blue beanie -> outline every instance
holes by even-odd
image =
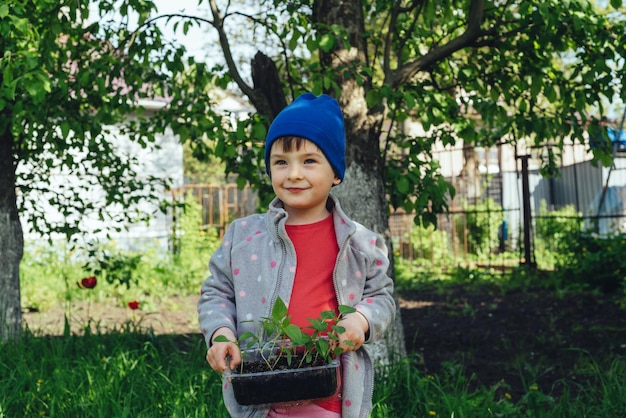
[[[275,140],[283,137],[290,136],[306,138],[316,144],[322,151],[334,170],[338,178],[343,181],[345,170],[345,136],[343,115],[338,103],[334,98],[324,94],[317,96],[311,93],[304,93],[279,113],[270,126],[265,143],[265,155],[266,171],[269,175],[269,160],[271,147]]]

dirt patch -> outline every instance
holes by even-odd
[[[455,287],[441,293],[436,291],[405,292],[400,295],[400,299],[407,350],[416,354],[416,366],[429,374],[445,373],[449,364],[462,365],[464,373],[474,386],[496,387],[496,392],[517,399],[527,392],[529,385],[537,385],[542,392],[557,396],[566,389],[575,393],[580,386],[588,383],[589,376],[574,372],[574,365],[626,355],[626,314],[616,299],[610,295],[560,296],[541,290],[500,294],[497,289],[469,285]],[[72,332],[79,333],[88,325],[104,330],[130,324],[141,329],[150,329],[159,334],[198,334],[196,308],[197,296],[169,298],[147,310],[137,310],[101,303],[75,304],[69,312],[69,322]],[[24,321],[33,332],[50,335],[63,335],[65,307],[61,306],[44,312],[24,312]]]
[[[608,359],[626,354],[626,314],[612,295],[557,296],[542,290],[501,294],[489,289],[476,290],[472,287],[458,286],[442,294],[435,292],[405,292],[401,297],[402,317],[408,352],[418,353],[416,364],[427,373],[440,373],[450,363],[461,364],[467,377],[473,376],[472,384],[498,388],[496,392],[506,393],[517,399],[525,393],[531,385],[537,385],[542,392],[558,396],[566,389],[574,395],[581,385],[585,385],[594,373],[586,374],[576,373],[573,366]]]
[[[133,310],[128,307],[104,302],[74,302],[68,307],[64,304],[42,312],[34,312],[27,310],[23,313],[23,321],[34,334],[63,335],[66,316],[72,333],[81,334],[87,326],[91,326],[92,330],[99,330],[103,331],[125,327],[132,327],[131,329],[151,330],[157,334],[186,334],[199,333],[196,306],[198,296],[175,296],[156,303],[151,303],[147,306],[140,303],[139,309]]]

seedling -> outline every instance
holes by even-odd
[[[264,317],[257,321],[248,321],[258,323],[257,332],[245,332],[235,341],[230,341],[226,336],[217,336],[214,342],[235,342],[243,353],[248,350],[256,349],[269,370],[274,370],[283,358],[289,366],[298,368],[322,361],[328,364],[343,351],[340,347],[339,336],[346,331],[344,327],[337,325],[343,316],[357,311],[353,307],[345,305],[339,305],[337,314],[331,310],[321,312],[319,318],[308,318],[310,325],[306,328],[313,331],[309,334],[291,322],[291,316],[287,315],[288,311],[286,304],[279,296],[272,309],[270,317]],[[343,340],[344,345],[354,346],[349,340]],[[295,358],[299,359],[297,364],[292,364]],[[241,366],[243,371],[243,360]]]

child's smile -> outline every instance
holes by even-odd
[[[312,223],[325,218],[328,214],[326,207],[326,202],[332,186],[340,182],[322,151],[311,141],[305,140],[300,148],[287,151],[282,150],[282,141],[278,140],[272,146],[270,157],[270,171],[273,188],[276,194],[285,205],[285,209],[290,217],[288,223]]]

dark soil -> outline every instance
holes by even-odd
[[[235,396],[239,403],[245,405],[264,403],[280,403],[296,401],[302,399],[325,398],[334,394],[337,389],[337,365],[322,364],[312,368],[298,368],[282,363],[273,371],[268,371],[266,366],[258,362],[244,362],[244,374],[234,373],[231,378]]]
[[[496,288],[472,285],[459,285],[445,290],[404,291],[400,295],[401,311],[408,353],[414,353],[417,367],[429,374],[443,375],[453,369],[452,365],[461,366],[472,387],[483,386],[496,388],[496,393],[511,395],[515,401],[525,393],[531,385],[537,385],[542,392],[558,397],[566,388],[571,394],[598,374],[582,372],[580,365],[608,367],[611,359],[626,354],[626,311],[620,307],[618,298],[604,294],[592,294],[581,296],[558,296],[553,292],[540,289],[502,293]],[[104,304],[76,305],[71,310],[70,324],[73,332],[78,332],[88,323],[102,328],[113,327],[130,321],[163,334],[199,335],[195,307],[197,296],[171,298],[155,306],[149,311],[131,311],[125,306],[116,307]],[[62,335],[65,308],[59,307],[45,312],[24,312],[24,321],[34,332],[49,335]]]
[[[544,393],[559,396],[566,390],[573,394],[597,375],[590,367],[607,367],[612,358],[626,354],[626,316],[616,297],[609,295],[557,296],[552,292],[541,290],[501,294],[494,289],[485,288],[477,289],[473,286],[456,286],[442,293],[437,291],[405,292],[401,295],[402,318],[408,351],[417,354],[416,362],[421,369],[430,374],[443,373],[453,364],[462,365],[466,377],[471,378],[471,386],[481,385],[496,388],[496,393],[507,393],[518,400],[533,384]],[[587,365],[585,373],[577,366]]]

